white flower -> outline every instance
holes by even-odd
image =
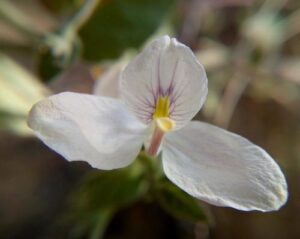
[[[116,99],[105,97],[73,93],[63,93],[52,96],[36,104],[31,111],[29,117],[29,125],[43,142],[70,161],[79,160],[87,161],[93,167],[106,170],[124,167],[132,163],[140,151],[143,144],[150,155],[155,155],[162,150],[162,163],[165,174],[174,183],[192,196],[218,206],[227,206],[246,211],[251,210],[269,211],[279,209],[287,200],[287,187],[285,179],[279,167],[271,157],[262,149],[242,137],[219,128],[199,121],[190,121],[200,109],[204,102],[207,94],[207,80],[205,70],[188,47],[165,35],[155,41],[127,65],[121,75],[120,90],[123,101]]]

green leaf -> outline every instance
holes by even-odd
[[[184,219],[192,222],[203,221],[207,221],[207,218],[200,205],[199,201],[178,188],[173,184],[169,182],[164,182],[158,186],[156,190],[156,198],[162,207],[164,209],[173,216],[179,219]]]
[[[80,36],[83,42],[84,56],[86,59],[96,61],[104,59],[109,59],[116,58],[122,54],[126,48],[139,47],[161,24],[175,0],[102,0],[94,14],[80,30]]]
[[[67,225],[72,227],[70,230],[74,238],[78,238],[82,235],[90,234],[90,238],[100,238],[105,231],[106,227],[116,211],[123,207],[125,207],[141,198],[146,192],[148,188],[148,183],[143,176],[144,172],[144,167],[138,160],[135,163],[125,169],[102,172],[97,171],[87,176],[77,191],[72,195],[70,207],[66,215]]]
[[[103,210],[101,214],[98,215],[97,222],[94,227],[90,234],[90,239],[98,239],[103,237],[105,232],[105,230],[109,223],[113,215],[113,211],[111,210]]]
[[[81,213],[77,213],[75,218],[73,213],[73,215],[69,213],[69,217],[66,222],[60,227],[57,228],[60,232],[61,237],[65,232],[70,236],[67,238],[82,238],[88,235],[90,239],[98,239],[103,238],[104,233],[112,218],[115,212],[111,209],[104,209],[100,211],[90,212],[86,212],[82,211]]]
[[[78,198],[78,206],[83,207],[87,210],[93,211],[105,208],[116,208],[128,204],[142,196],[147,188],[147,186],[143,180],[143,178],[139,171],[138,172],[133,168],[137,165],[133,165],[133,166],[125,169],[109,171],[105,172],[97,172],[88,176],[88,178],[84,181],[82,186],[76,194]]]

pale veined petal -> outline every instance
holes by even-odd
[[[123,70],[127,63],[127,62],[122,61],[113,65],[102,75],[99,78],[96,82],[94,87],[93,94],[101,96],[116,98],[120,98],[120,91],[119,93],[120,87],[119,85],[120,81],[120,74],[122,70]]]
[[[143,122],[148,123],[152,120],[159,98],[168,105],[168,114],[162,117],[170,117],[175,123],[177,129],[183,126],[194,117],[204,103],[207,93],[207,79],[205,71],[203,67],[198,61],[190,49],[173,38],[171,40],[167,35],[158,39],[148,46],[145,50],[129,63],[121,74],[121,94],[124,100],[130,108]]]
[[[115,99],[75,93],[66,93],[57,94],[37,103],[32,109],[29,115],[28,123],[35,133],[44,143],[70,161],[79,160],[87,161],[93,167],[106,170],[124,167],[130,164],[136,157],[144,141],[145,127],[126,107],[123,103]]]
[[[169,133],[166,137],[162,148],[163,168],[168,178],[174,183],[191,195],[212,204],[219,206],[226,206],[246,211],[251,210],[270,211],[279,209],[287,200],[287,185],[284,176],[279,167],[271,157],[261,148],[253,144],[246,139],[217,127],[204,123],[193,121],[180,130]]]

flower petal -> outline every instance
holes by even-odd
[[[115,99],[75,93],[62,93],[50,97],[37,103],[32,109],[29,115],[28,122],[29,126],[33,129],[38,137],[47,145],[70,161],[79,160],[87,161],[91,166],[101,169],[112,169],[124,167],[130,164],[136,157],[143,143],[144,137],[145,126],[135,118],[135,116],[129,112],[124,104]]]
[[[113,65],[102,75],[100,77],[96,82],[93,90],[93,94],[101,96],[116,98],[119,98],[120,96],[119,90],[120,76],[121,71],[123,70],[127,63],[126,61],[123,61],[116,63]]]
[[[173,38],[171,40],[167,35],[156,40],[151,44],[140,54],[136,58],[130,62],[121,74],[121,87],[120,89],[122,97],[130,108],[143,122],[148,123],[152,120],[158,97],[168,97],[170,101],[170,113],[169,117],[176,122],[176,128],[180,128],[193,118],[196,113],[200,110],[205,100],[207,93],[207,79],[205,71],[203,67],[198,61],[190,49]]]
[[[269,211],[278,209],[287,201],[287,187],[285,178],[279,167],[271,157],[261,148],[253,144],[246,139],[217,127],[204,123],[193,121],[181,130],[172,132],[167,135],[163,147],[163,165],[165,173],[170,180],[188,193],[209,203],[219,206],[227,206],[246,211],[250,210]]]

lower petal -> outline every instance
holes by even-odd
[[[217,127],[204,123],[193,121],[180,130],[168,134],[165,139],[163,147],[163,164],[164,170],[167,176],[171,181],[191,195],[212,204],[219,206],[226,206],[247,211],[251,210],[270,211],[279,209],[287,200],[287,185],[283,174],[278,166],[268,153],[261,148],[238,135],[229,132]]]
[[[130,164],[137,156],[143,143],[144,138],[145,126],[141,123],[128,111],[123,103],[115,99],[75,93],[62,93],[50,97],[37,103],[32,109],[29,115],[28,123],[38,137],[47,145],[52,149],[70,161],[81,160],[88,162],[91,166],[101,169],[112,169],[124,167]]]

